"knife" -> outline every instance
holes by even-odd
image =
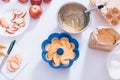
[[[8,57],[11,52],[16,41],[17,40],[13,40],[10,44],[10,45],[7,51],[7,55],[5,55],[5,57],[3,59],[1,64],[0,65],[0,72],[5,63]]]

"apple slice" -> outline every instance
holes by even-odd
[[[14,31],[9,28],[5,30],[7,31],[6,32],[10,34],[13,34],[17,31]]]
[[[26,14],[26,12],[24,12],[18,17],[20,18],[24,18]]]
[[[12,63],[8,62],[7,67],[10,72],[15,72],[16,70],[15,71],[12,67],[11,69],[11,64]]]
[[[71,45],[70,44],[69,39],[65,37],[62,37],[60,40],[62,44],[62,45],[65,49],[69,49]]]
[[[64,52],[64,53],[61,58],[62,59],[73,59],[75,57],[75,53],[72,51],[67,51],[69,52]]]
[[[6,48],[6,46],[0,43],[0,49],[2,49]]]
[[[23,22],[18,25],[21,27],[25,27],[26,24],[24,20]]]
[[[46,57],[48,60],[52,60],[52,58],[55,53],[50,53],[49,51],[46,55]]]
[[[22,57],[19,55],[15,55],[15,57],[17,60],[17,64],[20,65],[22,60]]]
[[[19,16],[23,14],[23,13],[24,12],[15,10],[13,11],[14,15]]]
[[[70,59],[61,59],[61,63],[64,65],[68,65],[70,61],[68,60]]]
[[[5,53],[0,50],[0,57],[3,56],[5,56]]]
[[[60,55],[58,55],[57,53],[53,55],[52,59],[53,63],[55,66],[59,66],[60,64]]]
[[[16,59],[15,55],[14,56],[10,56],[8,59],[8,62],[12,62],[17,63],[17,59]]]
[[[74,43],[70,43],[71,45],[70,50],[74,50],[75,48],[75,44]]]
[[[20,67],[19,64],[13,63],[15,62],[10,62],[10,65],[12,69],[16,70]]]
[[[24,18],[17,18],[15,22],[18,24],[20,24],[24,22]]]
[[[1,26],[5,28],[9,28],[9,24],[5,18],[1,18],[0,21],[1,19]]]

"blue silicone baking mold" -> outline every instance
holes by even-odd
[[[55,33],[51,34],[48,38],[49,39],[44,40],[41,46],[42,50],[42,56],[43,60],[47,62],[51,67],[56,69],[61,68],[67,68],[71,67],[74,61],[78,59],[79,55],[79,50],[78,52],[79,44],[76,39],[72,38],[71,35],[70,35],[67,33],[59,33],[61,34],[57,33]],[[52,60],[48,60],[46,57],[47,52],[48,52],[45,48],[46,45],[51,43],[51,40],[54,38],[58,38],[59,39],[63,37],[66,37],[70,40],[68,41],[74,43],[75,47],[73,51],[74,51],[75,55],[76,56],[72,59],[70,59],[70,61],[68,65],[65,65],[61,64],[58,66],[56,66],[54,65]],[[62,52],[64,52],[60,50],[62,49],[59,48],[58,53],[60,54]]]

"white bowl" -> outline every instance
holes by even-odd
[[[11,34],[10,34],[4,31],[6,30],[0,26],[0,35],[4,36],[11,37],[17,36],[23,33],[27,28],[28,27],[30,18],[28,10],[26,7],[18,3],[10,2],[12,3],[8,3],[2,6],[1,5],[0,13],[0,17],[4,17],[8,20],[6,21],[10,21],[12,17],[13,13],[13,10],[24,11],[22,12],[27,12],[24,18],[24,19],[26,23],[26,25],[22,28],[21,28],[17,31],[15,32],[17,33]]]
[[[120,52],[116,53],[114,53],[113,55],[113,53],[108,56],[106,64],[107,68],[108,71],[111,78],[114,79],[120,79]]]

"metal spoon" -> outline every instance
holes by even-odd
[[[105,6],[104,5],[100,5],[98,6],[97,6],[94,8],[87,10],[84,11],[84,13],[89,13],[97,9],[101,9]]]

